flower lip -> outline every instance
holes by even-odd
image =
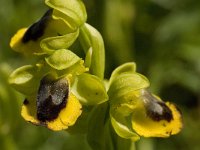
[[[37,103],[37,119],[41,121],[41,122],[50,121],[51,121],[57,118],[60,112],[66,105],[68,99],[69,93],[69,86],[68,82],[65,78],[54,81],[50,80],[52,79],[47,79],[45,78],[41,80],[40,86],[38,91],[37,100],[36,105]]]
[[[44,33],[44,31],[46,27],[48,22],[51,17],[53,10],[54,9],[49,9],[39,21],[30,26],[26,32],[25,33],[22,39],[22,42],[25,43],[29,42],[30,40],[37,41]]]
[[[147,116],[151,118],[152,120],[157,121],[165,120],[169,122],[174,119],[173,118],[172,112],[169,108],[165,103],[161,101],[146,90],[143,90],[142,93],[142,95],[145,106]]]

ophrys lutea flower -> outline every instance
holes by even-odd
[[[104,85],[101,80],[97,77],[93,75],[87,73],[88,69],[83,65],[84,61],[76,55],[70,51],[66,50],[58,50],[54,52],[54,53],[35,65],[30,65],[24,66],[15,70],[11,75],[9,81],[12,86],[17,90],[24,94],[26,98],[22,107],[22,111],[21,113],[24,119],[34,124],[39,125],[45,126],[52,130],[60,130],[65,129],[74,124],[81,113],[81,109],[82,105],[93,105],[101,103],[108,99],[106,91]]]
[[[78,0],[46,0],[45,2],[50,8],[43,16],[40,20],[36,22],[29,27],[20,29],[13,37],[10,43],[10,45],[15,51],[23,53],[27,55],[38,54],[48,54],[55,50],[66,48],[69,48],[74,42],[77,38],[79,34],[79,27],[85,23],[87,16],[85,8],[82,2]]]
[[[152,94],[148,91],[149,83],[148,79],[142,75],[136,72],[136,67],[134,63],[126,63],[115,70],[112,75],[110,81],[110,85],[109,89],[108,94],[110,98],[110,111],[111,121],[113,126],[115,130],[118,135],[124,138],[129,138],[133,140],[138,140],[139,136],[138,135],[146,137],[167,137],[171,135],[176,134],[181,131],[182,125],[182,117],[180,112],[178,108],[172,103],[163,101],[158,97]]]

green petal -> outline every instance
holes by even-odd
[[[123,138],[130,139],[133,141],[136,141],[140,139],[140,137],[135,133],[133,131],[131,127],[131,118],[130,120],[130,124],[128,123],[129,121],[127,120],[126,119],[126,118],[119,113],[116,112],[115,109],[111,108],[110,114],[111,120],[111,122],[115,131],[119,136]]]
[[[48,64],[53,68],[57,70],[61,70],[66,69],[72,66],[76,63],[81,60],[79,57],[72,52],[68,50],[62,49],[60,50],[58,50],[53,53],[53,54],[46,58],[45,59],[47,63]]]
[[[43,52],[51,52],[55,50],[67,48],[71,46],[77,38],[79,33],[79,30],[75,30],[77,31],[61,36],[51,37],[43,39],[40,44],[41,48],[45,51]]]
[[[99,78],[93,75],[85,73],[79,75],[76,79],[74,84],[72,88],[72,91],[82,103],[89,105],[99,104],[104,102],[109,99],[108,98],[104,84]]]
[[[140,89],[147,88],[149,86],[149,82],[147,78],[144,76],[138,73],[124,73],[120,75],[113,80],[111,85],[110,86],[108,93],[108,94],[111,99],[120,98],[122,96],[126,95],[128,93],[133,92]]]
[[[73,26],[71,27],[76,28],[81,25],[86,21],[87,17],[87,15],[85,7],[81,0],[45,0],[45,3],[50,7],[54,9],[53,16],[55,18],[61,18],[68,24],[73,24]],[[75,25],[77,26],[73,27]]]
[[[118,76],[123,73],[135,73],[136,71],[136,64],[133,62],[130,62],[126,63],[116,68],[112,73],[110,79],[110,85],[114,79]]]
[[[31,65],[26,65],[28,66],[24,66],[17,69],[10,75],[9,79],[9,83],[18,91],[26,95],[31,95],[31,94],[36,92],[40,82],[38,81],[40,80],[36,75],[37,71],[38,72],[37,68]]]
[[[79,38],[82,46],[86,54],[88,51],[88,50],[92,49],[91,61],[90,68],[90,73],[95,75],[103,79],[105,66],[105,56],[104,43],[101,34],[94,28],[88,24],[85,24],[85,25],[81,27],[80,34]]]

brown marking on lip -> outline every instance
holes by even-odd
[[[23,103],[24,105],[28,105],[29,103],[29,102],[26,98]]]
[[[36,102],[37,108],[37,118],[42,122],[51,121],[57,118],[60,112],[66,105],[69,93],[69,88],[68,81],[65,79],[60,79],[55,81],[48,79],[45,78],[41,81],[40,86],[38,91],[37,100],[37,104]]]
[[[173,120],[173,115],[171,110],[164,102],[157,99],[157,98],[147,91],[143,91],[143,93],[142,97],[144,100],[145,107],[146,111],[146,115],[150,118],[155,121],[158,121],[165,120],[169,122],[172,120]]]
[[[153,110],[147,107],[146,110],[147,108],[146,112],[148,117],[149,117],[155,121],[158,121],[165,120],[169,122],[174,119],[173,118],[172,112],[168,106],[163,102],[159,102],[159,101],[154,105],[158,105],[161,106],[162,110],[161,114],[160,112],[159,112],[155,109]]]
[[[35,23],[31,25],[25,33],[22,39],[22,42],[25,43],[29,42],[30,40],[35,41],[36,41],[43,35],[49,20],[51,17],[53,11],[51,10],[53,9],[49,9],[40,20]]]

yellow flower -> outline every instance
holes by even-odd
[[[166,137],[179,133],[182,128],[182,118],[181,113],[177,107],[173,103],[167,102],[166,103],[162,101],[157,97],[153,95],[143,88],[142,90],[138,91],[139,92],[132,97],[138,97],[138,101],[137,106],[134,110],[132,114],[132,127],[140,136],[149,137]]]
[[[150,93],[147,89],[149,86],[149,82],[147,78],[140,74],[136,72],[136,67],[134,63],[126,63],[115,70],[111,76],[109,89],[108,93],[110,98],[110,106],[111,104],[110,111],[111,121],[113,126],[115,130],[118,135],[124,138],[129,138],[135,141],[139,139],[138,135],[146,137],[167,137],[176,134],[180,132],[183,126],[182,120],[182,116],[180,110],[172,103],[163,101],[158,97]]]
[[[21,115],[25,120],[34,124],[44,126],[52,130],[56,131],[66,129],[70,126],[74,125],[77,119],[81,114],[82,110],[81,109],[82,107],[79,101],[70,91],[69,80],[66,78],[62,78],[57,80],[53,80],[46,77],[41,81],[37,96],[32,98],[25,99],[24,103],[22,107]]]
[[[10,42],[10,45],[12,49],[18,52],[24,53],[25,55],[36,54],[42,54],[51,53],[55,50],[66,48],[70,47],[77,38],[79,33],[79,29],[74,30],[70,29],[62,19],[54,19],[52,15],[53,11],[53,9],[49,9],[43,16],[40,20],[33,24],[28,28],[23,28],[17,31],[17,32],[12,38]]]

